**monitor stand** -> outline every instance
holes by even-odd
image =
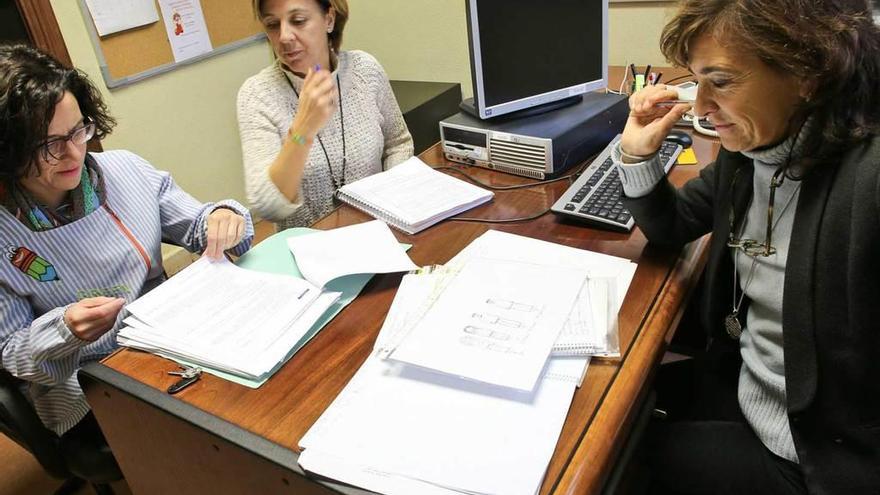
[[[528,108],[505,114],[487,119],[494,121],[501,121],[512,120],[541,114],[580,103],[583,99],[583,94],[574,96]],[[462,111],[477,118],[481,118],[475,105],[474,98],[467,98],[461,102],[459,106]]]

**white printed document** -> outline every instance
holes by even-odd
[[[123,320],[129,326],[121,329],[117,337],[120,344],[166,355],[252,379],[260,378],[274,368],[320,316],[337,300],[340,294],[323,292],[307,281],[288,276],[263,273],[240,268],[225,259],[213,261],[203,257],[158,287],[128,305],[125,309],[132,315]]]
[[[319,287],[323,287],[332,280],[342,276],[368,273],[372,274],[402,272],[418,269],[385,223],[376,220],[368,222],[314,233],[308,235],[288,238],[287,242],[302,275],[309,281]]]
[[[577,302],[554,350],[553,355],[586,355],[619,356],[619,346],[617,316],[638,265],[626,259],[513,234],[493,230],[489,230],[475,240],[446,264],[451,269],[461,266],[475,257],[489,257],[506,260],[536,262],[587,269],[589,273],[589,285],[578,296]]]
[[[586,282],[588,270],[475,257],[468,262],[443,291],[427,312],[390,355],[390,359],[486,383],[527,391],[533,389],[581,288]]]
[[[152,23],[157,22],[159,19],[154,0],[86,0],[86,4],[99,36],[103,36]]]
[[[298,462],[306,470],[389,495],[436,494],[452,493],[533,495],[537,493],[554,450],[575,390],[575,382],[553,377],[582,369],[586,359],[559,362],[557,373],[553,362],[533,392],[521,392],[465,380],[390,361],[384,361],[374,356],[369,358],[299,443],[304,450]]]
[[[212,46],[200,0],[159,0],[160,7],[166,30],[175,62],[181,62],[211,51]]]

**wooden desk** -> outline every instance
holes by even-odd
[[[306,476],[296,463],[299,440],[366,359],[396,291],[401,275],[375,276],[360,296],[260,389],[252,390],[209,375],[173,398],[163,392],[176,378],[166,374],[176,365],[150,354],[124,349],[84,368],[80,375],[84,390],[134,493],[366,493],[358,489]],[[621,360],[593,360],[581,389],[577,390],[540,494],[570,494],[599,493],[626,437],[654,368],[674,330],[705,261],[707,238],[696,241],[679,253],[649,247],[638,228],[630,234],[612,233],[565,222],[550,213],[530,222],[490,226],[499,230],[554,241],[565,245],[607,253],[636,261],[639,266],[619,316]],[[414,244],[409,254],[418,265],[446,262],[491,225],[446,221],[412,237],[397,233],[398,240]],[[527,216],[548,208],[568,185],[565,181],[530,189],[497,193],[494,202],[467,212],[467,217],[504,218]],[[370,220],[368,216],[348,207],[340,207],[314,226],[326,229]],[[495,185],[532,181],[495,172],[471,169],[472,173]],[[697,137],[694,149],[702,165],[717,155],[717,143]],[[669,178],[678,185],[697,174],[698,166],[676,166]],[[445,164],[437,145],[422,155],[426,162],[436,165]]]

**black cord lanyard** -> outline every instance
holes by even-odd
[[[347,163],[345,129],[340,80],[338,73],[336,76],[338,95],[340,122],[342,134],[342,171],[341,178],[338,182],[333,172],[328,152],[320,135],[316,135],[325,157],[328,170],[334,188],[334,192],[345,184],[345,175]],[[298,107],[299,94],[290,78],[285,74],[284,76],[297,97],[297,105]]]

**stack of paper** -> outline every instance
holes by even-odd
[[[500,260],[552,264],[558,266],[588,270],[588,284],[582,288],[553,350],[553,355],[572,355],[619,356],[619,345],[617,329],[617,314],[638,266],[626,259],[512,234],[490,230],[466,247],[447,264],[449,270],[454,271],[475,257],[490,257]],[[553,291],[558,293],[563,289],[559,287]]]
[[[322,231],[287,239],[289,246],[306,279],[242,269],[225,260],[213,262],[203,257],[157,288],[127,306],[130,316],[123,321],[129,326],[119,330],[118,339],[120,345],[151,351],[182,362],[201,366],[259,384],[300,346],[315,324],[340,297],[340,293],[321,289],[330,281],[348,275],[408,271],[416,268],[385,224],[375,221],[329,231]]]
[[[459,271],[433,304],[408,333],[403,341],[390,355],[390,359],[486,383],[527,391],[533,390],[555,342],[587,277],[587,270],[483,258],[473,258]]]
[[[539,490],[576,388],[585,372],[589,356],[557,356],[550,352],[561,342],[602,341],[607,330],[594,331],[595,322],[616,320],[617,307],[607,300],[622,298],[636,267],[629,261],[490,230],[442,268],[428,273],[405,275],[370,358],[301,441],[300,464],[308,471],[386,494],[534,494]]]
[[[555,377],[544,376],[533,392],[525,393],[462,380],[371,356],[299,444],[305,449],[298,462],[306,470],[385,494],[453,493],[534,495],[538,490],[560,433],[579,377],[586,359],[556,360]]]
[[[434,170],[416,157],[413,157],[387,171],[367,177],[341,187],[338,192],[339,199],[406,233],[414,234],[444,219],[474,207],[490,200],[493,196],[492,192]]]
[[[286,356],[287,352],[338,297],[339,293],[326,293],[307,281],[286,276],[261,273],[242,269],[225,260],[215,261],[201,258],[157,288],[126,306],[131,315],[123,321],[130,326],[120,329],[117,341],[122,345],[159,353],[170,357],[213,368],[250,379],[257,379],[270,371]]]

